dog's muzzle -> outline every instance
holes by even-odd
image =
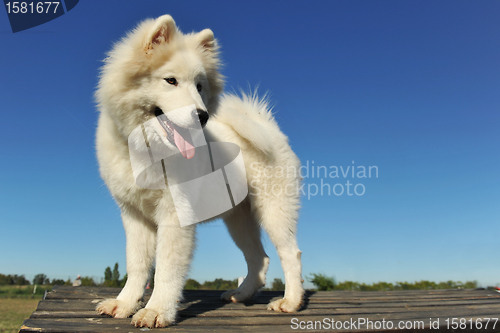
[[[183,108],[176,110],[181,112],[181,119],[179,119],[179,114],[176,115],[174,111],[173,118],[181,121],[185,127],[180,126],[166,116],[160,108],[156,107],[154,112],[159,124],[163,130],[163,133],[169,142],[177,147],[182,155],[187,159],[193,158],[195,154],[195,146],[192,135],[190,131],[196,129],[197,126],[200,131],[206,124],[210,115],[207,111],[200,109],[192,109],[186,112],[182,116]]]
[[[209,118],[209,114],[207,111],[200,109],[196,109],[196,115],[198,116],[200,123],[201,127],[204,128]],[[158,107],[156,107],[155,110],[155,116],[158,117],[163,114],[164,114],[162,110]]]

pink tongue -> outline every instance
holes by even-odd
[[[174,136],[174,141],[177,147],[181,153],[183,157],[187,158],[185,159],[190,159],[194,157],[195,153],[195,149],[193,145],[192,145],[188,142],[174,129],[173,128]]]

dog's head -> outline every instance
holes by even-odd
[[[223,88],[223,77],[218,71],[220,65],[217,42],[211,30],[206,29],[198,33],[184,34],[180,32],[171,16],[165,15],[155,19],[146,20],[113,47],[109,53],[102,70],[96,95],[100,110],[108,114],[113,120],[118,131],[124,139],[138,126],[154,117],[162,120],[161,124],[169,140],[181,150],[180,145],[189,145],[189,139],[184,137],[184,130],[194,127],[194,121],[204,126],[217,106],[218,96]],[[190,111],[183,115],[169,116],[169,112],[183,108]],[[191,105],[193,108],[184,108]]]

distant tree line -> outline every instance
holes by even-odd
[[[366,291],[381,291],[404,290],[421,290],[444,289],[473,289],[478,287],[477,281],[468,281],[464,283],[457,281],[449,281],[437,283],[424,280],[412,283],[406,282],[386,283],[388,282],[379,282],[371,284],[360,283],[351,281],[336,282],[334,278],[326,276],[322,274],[313,274],[308,280],[313,283],[318,291],[343,290]]]
[[[104,275],[104,279],[100,283],[95,281],[92,277],[81,277],[81,286],[93,286],[116,287],[122,287],[125,285],[127,278],[127,273],[121,280],[120,278],[119,267],[119,263],[115,263],[113,270],[109,266],[105,268]]]
[[[115,263],[113,270],[108,266],[105,270],[104,275],[104,279],[103,286],[110,287],[122,287],[125,285],[127,278],[127,274],[125,274],[124,278],[120,280],[120,274],[118,269],[119,267],[118,263]]]
[[[6,275],[0,274],[0,285],[46,285],[50,286],[57,285],[72,285],[73,281],[69,278],[65,281],[61,279],[52,279],[47,278],[45,274],[37,274],[31,282],[24,277],[24,275]],[[100,284],[96,283],[92,277],[81,277],[82,286],[96,286]]]
[[[6,275],[0,274],[0,285],[30,285],[30,281],[26,279],[24,275]]]
[[[184,289],[189,290],[221,290],[236,289],[238,286],[238,279],[232,280],[225,280],[221,278],[218,278],[213,281],[205,281],[202,285],[197,281],[193,279],[189,279],[186,281]]]
[[[406,282],[386,283],[388,282],[379,282],[371,284],[360,283],[351,281],[338,282],[332,277],[313,273],[308,279],[315,287],[319,291],[342,290],[365,291],[417,290],[448,289],[473,289],[478,287],[477,281],[468,281],[464,283],[457,281],[448,281],[438,283],[424,280],[412,283]],[[50,280],[45,274],[37,274],[31,282],[26,279],[24,275],[6,275],[0,274],[0,285],[72,285],[74,282],[69,279],[65,281],[61,279],[54,279]],[[92,277],[81,277],[81,286],[123,287],[127,280],[127,274],[120,280],[119,265],[115,263],[114,268],[106,267],[104,274],[104,279],[99,283],[95,281]],[[206,281],[201,283],[193,279],[188,279],[185,284],[184,289],[189,290],[221,290],[236,289],[238,285],[237,279],[231,280],[225,280],[220,277],[212,281]],[[285,285],[281,279],[274,279],[271,288],[262,288],[262,290],[281,291],[285,290]],[[150,288],[154,288],[154,269],[150,283]]]
[[[271,288],[264,288],[261,290],[268,291],[284,291],[285,289],[285,285],[281,279],[277,278],[273,281]]]
[[[185,284],[184,289],[187,290],[221,290],[236,289],[238,286],[238,279],[232,280],[225,280],[218,278],[213,281],[205,281],[202,285],[197,281],[193,279],[188,279]],[[274,291],[285,291],[285,285],[282,280],[277,278],[273,282],[271,288],[264,288],[261,290]]]
[[[0,274],[0,285],[44,285],[67,284],[71,284],[71,280],[66,281],[59,279],[55,279],[51,280],[44,274],[37,274],[34,278],[32,282],[26,279],[24,275],[8,275]]]

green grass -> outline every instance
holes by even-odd
[[[36,309],[39,302],[42,298],[45,290],[51,290],[53,286],[37,286],[35,294],[33,292],[35,286],[29,285],[24,286],[6,285],[0,285],[0,333],[5,333],[18,332],[24,320],[30,317],[30,316]]]
[[[32,298],[36,297],[41,298],[44,294],[46,290],[52,290],[52,286],[48,285],[41,286],[37,286],[35,293],[33,293],[34,289],[34,285],[26,285],[22,286],[12,285],[0,285],[0,298]]]
[[[30,317],[31,313],[36,310],[37,305],[41,298],[39,296],[35,298],[0,298],[0,333],[11,333],[18,332],[24,320]]]

